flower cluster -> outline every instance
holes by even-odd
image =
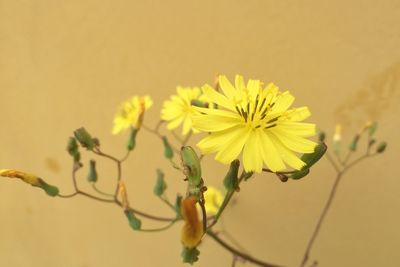
[[[266,84],[258,80],[249,80],[245,83],[244,78],[237,74],[233,84],[223,75],[219,75],[218,80],[218,88],[214,88],[207,84],[199,88],[192,88],[178,87],[176,95],[171,96],[170,100],[165,101],[161,113],[161,119],[167,122],[167,127],[170,131],[182,125],[182,134],[186,135],[190,132],[197,133],[202,132],[207,134],[197,145],[203,154],[209,154],[216,153],[215,159],[221,163],[228,164],[241,156],[245,172],[261,172],[265,167],[274,172],[284,170],[289,166],[299,171],[306,165],[296,153],[312,153],[317,144],[307,138],[315,135],[315,124],[302,122],[311,115],[308,107],[291,108],[295,97],[288,91],[281,92],[278,87],[272,83]],[[140,127],[138,122],[144,111],[151,106],[152,100],[147,96],[142,98],[135,97],[130,101],[123,104],[114,121],[113,134],[130,127]]]

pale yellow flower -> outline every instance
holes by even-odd
[[[215,215],[218,211],[223,201],[223,194],[216,188],[211,186],[207,186],[207,190],[204,194],[205,204],[206,213],[209,215]]]
[[[132,127],[136,128],[140,128],[143,119],[144,111],[148,109],[152,106],[153,102],[149,95],[144,96],[135,96],[128,100],[122,103],[117,112],[114,118],[114,124],[112,132],[113,134],[117,134],[128,129]]]
[[[216,153],[215,159],[227,165],[243,152],[243,166],[246,171],[261,172],[264,164],[272,171],[279,171],[286,168],[286,164],[298,170],[302,168],[305,164],[295,153],[313,153],[317,143],[305,138],[315,135],[315,124],[300,122],[311,115],[307,107],[289,109],[295,99],[288,91],[280,92],[278,87],[271,83],[266,86],[258,80],[250,80],[245,84],[242,76],[237,75],[235,79],[235,85],[231,84],[225,76],[221,75],[218,80],[223,93],[216,92],[209,84],[202,87],[203,93],[214,103],[218,105],[219,109],[211,109],[194,107],[199,113],[193,115],[193,122],[196,129],[210,134],[197,144],[203,154]]]
[[[162,120],[168,122],[167,127],[170,130],[174,129],[178,127],[183,124],[182,130],[182,134],[184,135],[188,134],[190,130],[197,132],[193,127],[192,122],[192,115],[198,112],[194,108],[193,102],[198,102],[202,103],[205,99],[200,88],[195,87],[193,88],[181,87],[177,86],[177,95],[172,95],[169,100],[165,101],[162,108],[161,112],[161,116]]]

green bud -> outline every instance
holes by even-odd
[[[385,150],[387,146],[387,143],[383,141],[382,142],[381,141],[377,147],[376,152],[379,153],[383,153]]]
[[[196,262],[198,261],[198,257],[200,253],[200,252],[196,247],[192,248],[188,248],[184,246],[183,245],[183,249],[181,253],[182,259],[183,259],[183,263],[188,263],[192,265]]]
[[[292,179],[297,180],[302,178],[309,174],[310,170],[308,168],[306,169],[297,171],[294,173],[288,176]]]
[[[79,153],[78,149],[78,145],[76,139],[73,137],[69,137],[68,141],[67,150],[68,152],[71,156],[75,157],[76,154]]]
[[[135,148],[136,142],[136,137],[139,130],[140,129],[135,128],[131,128],[131,130],[127,146],[127,150],[130,151],[131,151]]]
[[[162,139],[164,146],[164,156],[168,159],[172,159],[173,157],[173,150],[168,141],[167,137],[163,136]]]
[[[378,125],[378,124],[377,122],[373,122],[372,124],[368,129],[368,133],[371,138],[375,133],[377,129]]]
[[[96,142],[92,137],[87,131],[85,128],[82,127],[74,131],[74,134],[76,138],[81,145],[89,150],[93,150],[95,148],[96,144]]]
[[[355,151],[356,151],[359,139],[360,139],[360,135],[357,134],[353,139],[349,146],[349,150],[354,152]]]
[[[227,191],[235,190],[238,186],[238,172],[240,164],[240,162],[237,158],[236,160],[232,161],[230,165],[230,167],[223,181],[223,183]]]
[[[164,178],[164,174],[161,170],[157,169],[157,180],[153,190],[154,194],[159,197],[162,196],[167,187],[167,183],[166,185]]]
[[[90,182],[94,183],[97,182],[98,176],[96,168],[96,162],[94,160],[90,160],[89,171],[87,178],[87,181]]]
[[[327,149],[326,143],[320,142],[315,148],[313,153],[309,153],[305,154],[301,157],[301,160],[306,163],[306,166],[302,168],[304,169],[309,168],[319,161],[325,153]]]
[[[320,142],[324,142],[326,137],[326,136],[325,132],[321,131],[320,133],[319,131],[319,140]]]
[[[133,211],[131,210],[125,210],[124,212],[129,222],[130,227],[134,230],[140,230],[141,228],[141,221],[135,216]]]
[[[53,197],[58,195],[59,191],[60,190],[56,187],[48,184],[43,180],[40,178],[38,178],[38,187],[42,188],[47,194],[48,195]]]

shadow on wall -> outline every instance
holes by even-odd
[[[396,99],[396,95],[400,90],[400,61],[369,80],[364,87],[356,92],[351,96],[341,105],[334,111],[335,120],[347,128],[352,125],[359,126],[364,125],[366,121],[375,121],[379,120],[384,112],[394,103],[399,102],[400,98]]]

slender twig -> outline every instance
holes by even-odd
[[[233,254],[247,261],[255,264],[259,266],[268,267],[279,267],[279,265],[277,265],[271,264],[261,260],[255,258],[249,255],[234,248],[220,238],[218,236],[216,233],[209,229],[207,232],[208,237],[209,236],[220,245]]]
[[[176,132],[172,130],[171,132],[173,136],[176,140],[177,142],[178,140],[178,143],[182,144],[184,141]]]
[[[162,201],[174,211],[175,211],[175,206],[169,201],[165,195],[163,195],[159,197]]]
[[[185,146],[189,141],[192,135],[192,131],[190,131],[185,137],[183,141],[182,142],[182,146]]]
[[[335,162],[333,158],[330,154],[331,153],[327,152],[325,154],[329,161],[336,171],[336,172],[340,172],[340,168],[339,167]]]
[[[368,149],[366,153],[342,168],[338,168],[334,163],[334,161],[330,161],[336,170],[337,174],[326,203],[320,215],[317,223],[311,236],[304,254],[300,267],[304,267],[308,260],[314,243],[319,233],[323,223],[327,215],[327,214],[331,207],[334,199],[336,195],[338,188],[343,176],[350,168],[354,166],[358,163],[367,158],[375,155],[378,153],[370,154]],[[327,158],[330,159],[330,157]]]
[[[139,229],[139,231],[144,232],[157,232],[164,231],[168,229],[174,225],[177,220],[173,220],[175,221],[171,221],[170,223],[163,227],[150,229]]]
[[[113,196],[115,195],[104,192],[97,188],[96,183],[90,183],[92,184],[92,188],[95,189],[93,190],[100,194],[106,196],[111,197],[115,197]]]

